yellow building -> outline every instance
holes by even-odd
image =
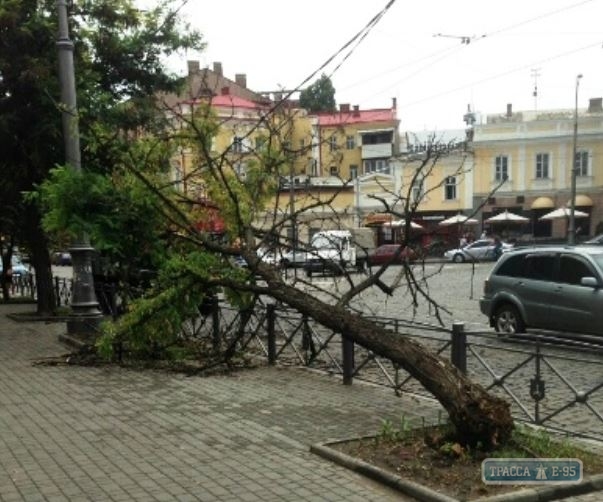
[[[504,231],[510,235],[527,240],[566,239],[568,224],[567,218],[556,220],[541,220],[542,216],[556,208],[569,207],[571,196],[572,162],[575,138],[576,198],[575,207],[589,216],[575,219],[578,239],[603,231],[600,224],[603,220],[603,110],[601,97],[590,100],[588,109],[513,112],[510,104],[505,114],[487,116],[485,123],[475,125],[472,145],[475,155],[475,168],[474,207],[479,208],[480,216],[483,220],[506,209],[530,219],[526,224],[502,224],[488,228],[493,232]],[[578,128],[574,137],[574,125]]]

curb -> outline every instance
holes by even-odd
[[[311,445],[310,451],[341,466],[368,477],[402,493],[424,502],[461,502],[457,499],[446,495],[425,486],[403,478],[359,459],[340,452],[329,447],[330,444],[336,444],[347,440],[341,440]],[[524,488],[502,494],[475,499],[471,502],[540,502],[560,499],[570,496],[580,495],[603,490],[603,474],[597,474],[584,479],[580,484],[570,484],[537,488]]]

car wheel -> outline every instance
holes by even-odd
[[[453,256],[453,262],[458,263],[462,263],[466,260],[465,259],[464,255],[458,253]]]
[[[525,324],[517,308],[510,304],[505,304],[498,308],[494,316],[494,327],[497,333],[501,335],[510,335],[525,332]]]

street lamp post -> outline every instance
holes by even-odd
[[[582,78],[582,74],[578,74],[576,78],[575,89],[574,125],[573,130],[573,143],[571,165],[570,210],[568,226],[568,244],[575,244],[576,237],[575,216],[576,186],[577,168],[576,164],[577,146],[578,116],[578,92],[580,79]]]
[[[86,234],[77,236],[70,249],[73,265],[73,283],[71,301],[72,312],[67,321],[67,334],[84,341],[91,341],[96,336],[102,316],[95,293],[92,269],[92,254],[94,250],[90,245]],[[67,165],[76,172],[81,170],[80,144],[76,98],[74,64],[73,52],[75,44],[69,39],[68,25],[67,0],[57,0],[56,4],[58,15],[58,36],[56,45],[58,49],[60,86],[61,90],[62,122],[66,160]]]

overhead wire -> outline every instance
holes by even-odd
[[[495,30],[478,36],[468,37],[473,41],[478,41],[489,38],[539,20],[591,3],[596,0],[584,0],[577,3],[550,11],[542,14]],[[432,64],[427,64],[418,70],[394,82],[383,90],[372,93],[371,97],[377,95],[381,95],[393,87],[419,74],[424,70],[428,68]],[[409,106],[432,99],[441,95],[448,94],[453,91],[446,91],[427,98],[411,102],[402,106]],[[496,78],[501,74],[496,75],[476,82],[470,83],[464,86],[454,89],[454,92],[476,84]],[[346,87],[346,89],[360,85],[376,78],[372,77],[368,79],[364,79]],[[403,65],[399,66],[381,73],[383,75],[400,69]],[[470,44],[460,44],[458,50],[468,48]],[[451,53],[435,60],[435,62],[441,61],[453,53]],[[425,59],[433,57],[437,52],[426,56]],[[504,75],[520,70],[516,69],[502,74]],[[582,48],[565,54],[564,55],[586,49]],[[557,58],[553,58],[542,60],[546,61]],[[585,48],[591,48],[590,45]],[[414,64],[415,62],[406,64]]]

